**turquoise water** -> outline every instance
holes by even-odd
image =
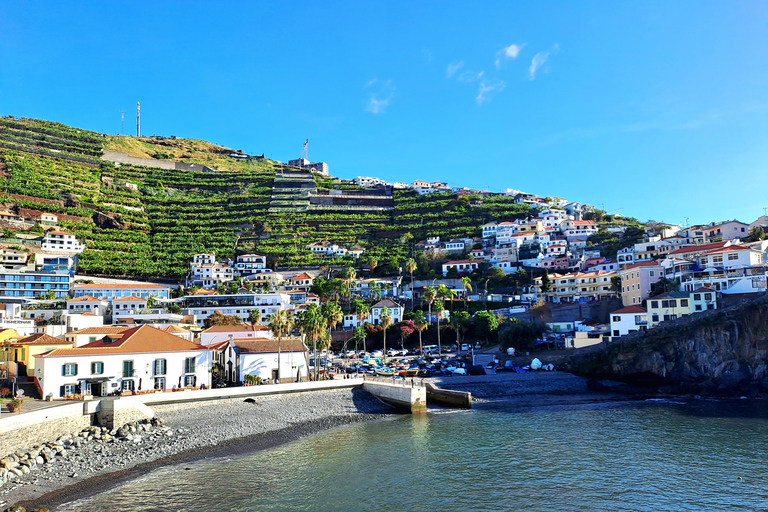
[[[768,511],[768,414],[765,402],[697,402],[682,404],[655,402],[556,407],[522,412],[497,408],[433,414],[423,417],[400,416],[379,421],[348,426],[262,452],[162,468],[102,494],[56,509],[84,511],[374,511],[450,510],[471,511],[510,510],[543,511]]]

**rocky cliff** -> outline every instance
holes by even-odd
[[[711,311],[679,319],[657,329],[624,337],[606,347],[584,354],[575,354],[572,360],[573,372],[590,377],[610,379],[657,388],[661,391],[669,393],[727,396],[745,395],[749,396],[768,395],[768,298],[764,297],[723,311]]]

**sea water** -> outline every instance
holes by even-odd
[[[142,477],[95,496],[64,505],[56,510],[85,511],[487,511],[499,510],[554,511],[768,511],[768,414],[766,402],[699,401],[677,402],[658,401],[561,406],[521,411],[511,402],[487,405],[475,410],[393,418],[343,427],[264,451],[160,468]]]

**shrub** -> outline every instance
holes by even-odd
[[[10,389],[6,387],[2,387],[1,389],[0,387],[0,398],[6,398],[12,395],[10,394],[12,393]]]

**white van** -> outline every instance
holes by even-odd
[[[430,354],[437,353],[438,351],[438,346],[436,345],[425,345],[424,347],[423,345],[423,350],[424,354]]]

